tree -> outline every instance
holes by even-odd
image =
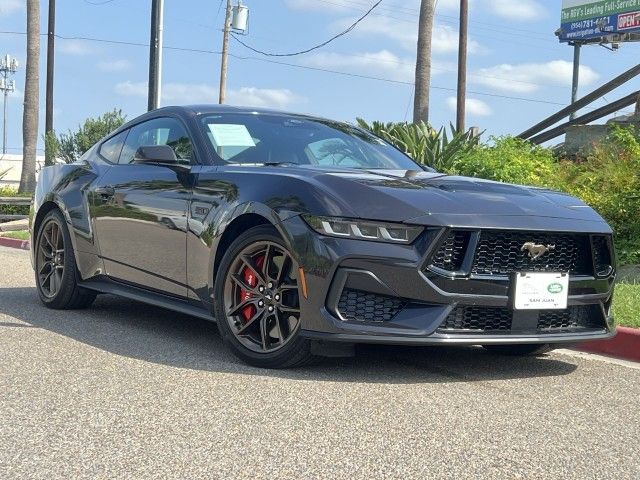
[[[417,44],[417,56],[415,76],[414,112],[413,119],[414,123],[419,123],[421,120],[428,123],[429,115],[429,99],[431,72],[432,35],[433,29],[435,5],[435,0],[422,0],[420,9],[418,39]]]
[[[105,136],[122,125],[126,119],[121,110],[115,109],[96,118],[87,118],[82,126],[81,124],[75,132],[70,130],[65,134],[61,134],[57,137],[53,134],[48,134],[45,138],[45,148],[52,158],[57,158],[61,159],[67,163],[72,163],[82,156],[91,147]]]
[[[24,97],[23,122],[23,162],[19,189],[20,193],[34,192],[36,184],[36,149],[38,134],[39,97],[39,71],[40,49],[40,0],[27,0],[27,52]]]

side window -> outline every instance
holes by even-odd
[[[119,164],[128,164],[132,162],[135,154],[139,147],[144,146],[168,145],[173,149],[178,159],[190,162],[193,158],[193,149],[191,141],[183,125],[176,119],[166,117],[155,119],[142,123],[131,128],[120,156]]]
[[[128,130],[126,130],[111,138],[106,141],[100,146],[99,150],[99,154],[107,160],[112,163],[117,163],[123,148],[123,145],[127,136]]]

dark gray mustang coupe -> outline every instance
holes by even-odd
[[[577,199],[558,192],[446,175],[421,166],[379,138],[356,127],[331,120],[262,110],[202,105],[156,109],[128,123],[95,145],[76,163],[45,168],[40,174],[32,219],[32,256],[39,296],[47,307],[61,309],[88,307],[99,293],[115,294],[216,321],[226,343],[243,360],[260,367],[293,367],[323,355],[349,354],[355,343],[426,344],[475,344],[503,354],[537,354],[553,345],[607,338],[615,334],[610,310],[615,271],[611,229],[596,212]]]

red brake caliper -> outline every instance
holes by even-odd
[[[246,265],[242,272],[243,280],[252,288],[256,287],[258,283],[258,279],[255,272],[249,267]],[[255,305],[252,304],[245,307],[240,311],[246,323],[254,316],[257,310]],[[249,291],[241,288],[240,293],[240,302],[243,302],[251,298],[254,295]],[[264,262],[264,254],[255,259],[256,268],[262,269]]]

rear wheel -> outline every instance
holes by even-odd
[[[513,344],[511,345],[483,345],[483,348],[492,353],[508,356],[539,356],[552,350],[552,347],[548,344]]]
[[[77,283],[77,267],[69,233],[64,217],[60,211],[54,209],[47,214],[43,220],[37,233],[34,254],[36,283],[39,296],[44,305],[53,309],[75,309],[88,307],[96,299],[96,293],[79,287]]]
[[[311,354],[310,342],[300,336],[301,314],[298,280],[298,265],[273,227],[258,225],[238,237],[228,249],[218,270],[215,286],[216,316],[221,334],[226,342],[238,357],[253,365],[266,368],[283,368],[299,366],[308,363],[315,358]]]

